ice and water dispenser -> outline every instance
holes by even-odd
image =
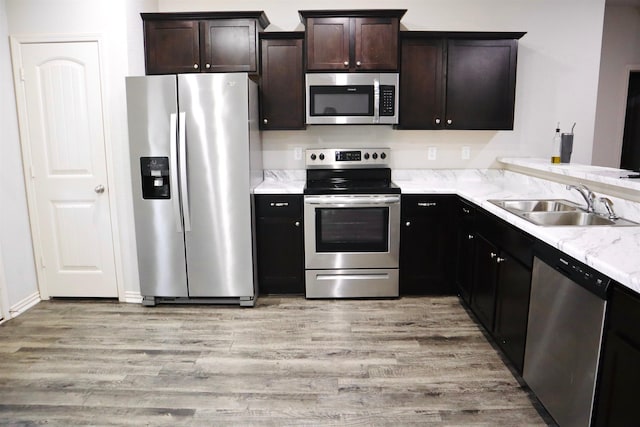
[[[169,166],[169,161],[168,157],[140,157],[142,189],[143,199],[170,199]]]

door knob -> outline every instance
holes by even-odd
[[[197,63],[193,65],[194,70],[195,69],[198,69],[199,67],[199,66]]]
[[[435,121],[436,124],[440,124],[441,120],[438,118],[436,118]]]
[[[349,65],[349,61],[344,61],[343,65],[346,67]]]
[[[293,224],[297,227],[301,226],[300,225],[300,222],[298,221],[297,221]]]
[[[95,187],[94,190],[97,194],[101,194],[104,193],[105,189],[105,187],[104,186],[100,184]]]
[[[409,221],[408,220],[405,224],[405,226],[410,227],[411,226],[411,222]]]
[[[361,61],[357,61],[356,64],[356,66],[360,67],[361,65]]]
[[[447,124],[450,125],[452,124],[452,119],[447,119]]]

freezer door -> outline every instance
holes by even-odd
[[[177,140],[178,113],[177,108],[177,85],[175,76],[144,76],[140,77],[127,77],[126,82],[131,174],[140,285],[142,296],[175,297],[184,297],[188,296],[185,262],[184,236],[180,206],[178,175]]]
[[[254,297],[252,243],[249,144],[249,110],[248,77],[246,73],[219,74],[187,74],[178,76],[179,109],[184,118],[187,163],[186,176],[185,218],[190,226],[185,233],[189,290],[189,297]]]

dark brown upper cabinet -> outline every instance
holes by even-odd
[[[305,128],[305,109],[303,51],[304,32],[265,32],[260,35],[261,67],[260,102],[260,125],[263,130],[288,130]]]
[[[320,11],[303,11],[299,12],[306,29],[306,71],[343,71],[347,72],[368,71],[398,71],[398,46],[399,22],[406,10],[324,10]]]
[[[526,33],[481,33],[401,32],[400,94],[399,129],[458,129],[481,130],[513,130],[515,95],[517,46],[518,40]]]
[[[202,12],[170,13],[141,13],[144,29],[146,74],[167,74],[197,72],[258,72],[258,34],[269,25],[269,21],[263,11],[256,12]]]

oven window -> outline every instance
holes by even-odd
[[[374,95],[372,86],[310,86],[311,108],[310,116],[373,116],[374,113],[373,102]]]
[[[326,252],[388,252],[389,207],[385,207],[375,208],[316,208],[316,249],[317,253]]]

